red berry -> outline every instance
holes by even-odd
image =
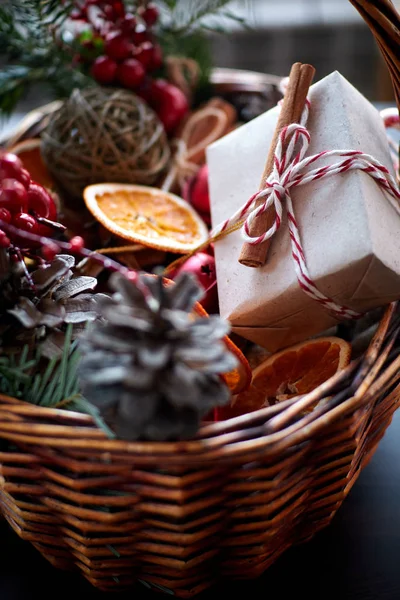
[[[0,207],[0,220],[6,223],[10,223],[12,219],[12,217],[11,212],[7,209],[2,207],[1,209]]]
[[[133,34],[132,38],[135,45],[139,46],[146,41],[149,41],[149,35],[146,28],[141,24],[138,24],[134,33]]]
[[[111,21],[115,20],[114,19],[114,11],[112,6],[105,6],[103,9],[103,13],[105,17]]]
[[[145,9],[140,12],[140,15],[146,24],[150,27],[154,25],[157,21],[159,16],[159,12],[157,8],[154,4],[149,4]]]
[[[118,66],[117,73],[117,78],[120,83],[125,87],[131,89],[136,89],[143,81],[145,77],[145,70],[143,66],[139,61],[134,58],[129,58],[124,61]]]
[[[96,81],[102,84],[109,84],[113,82],[115,78],[117,69],[117,63],[109,57],[105,56],[99,56],[94,62],[91,69],[91,74]]]
[[[120,18],[124,16],[125,14],[125,8],[123,2],[116,0],[118,1],[114,1],[113,6],[114,18]]]
[[[43,257],[46,261],[51,262],[59,252],[60,250],[59,246],[54,242],[50,241],[49,240],[46,244],[42,246],[41,252]]]
[[[131,41],[124,35],[117,31],[111,33],[107,35],[106,39],[105,48],[105,52],[111,59],[118,60],[123,60],[127,58],[132,55],[133,49],[133,45]]]
[[[44,187],[36,183],[31,183],[28,190],[28,209],[30,213],[34,214],[34,216],[42,217],[51,220],[55,220],[57,216],[57,209],[54,200]]]
[[[29,172],[27,169],[23,168],[22,167],[21,172],[19,178],[16,179],[21,182],[24,185],[25,189],[28,189],[30,185],[31,181],[31,177]]]
[[[0,194],[0,207],[4,207],[12,213],[22,212],[26,212],[28,204],[27,197],[27,192],[22,183],[14,179],[4,179],[2,183]]]
[[[157,79],[150,83],[150,89],[145,91],[146,96],[146,100],[156,113],[163,124],[165,129],[168,134],[172,133],[187,113],[189,109],[189,103],[184,93],[176,86],[163,79]]]
[[[70,251],[73,253],[80,253],[84,247],[84,239],[80,236],[75,236],[69,241]]]
[[[126,274],[127,279],[134,283],[137,283],[138,279],[138,275],[137,271],[131,270],[132,271],[128,271]]]
[[[23,231],[34,234],[37,233],[39,228],[36,220],[33,216],[29,214],[24,212],[20,212],[14,216],[12,223],[14,226]]]
[[[19,157],[14,154],[10,153],[5,153],[0,156],[0,180],[10,178],[19,180],[21,173],[22,168],[23,170],[23,164]]]
[[[150,71],[154,71],[162,65],[163,61],[162,48],[157,44],[154,45],[148,41],[141,44],[134,54],[135,58],[141,62],[146,70]]]
[[[4,231],[0,230],[0,248],[7,248],[10,246],[11,242]]]
[[[153,52],[153,45],[150,41],[146,41],[137,48],[134,54],[134,58],[136,58],[143,66],[147,70],[151,64],[152,60]]]
[[[131,13],[127,13],[122,21],[120,25],[121,32],[125,34],[130,34],[135,31],[136,25],[137,25],[137,21],[136,17],[132,14]]]
[[[153,71],[161,67],[163,63],[163,55],[161,47],[159,44],[154,44],[152,54],[148,70]]]
[[[70,14],[69,16],[71,20],[83,20],[85,17],[85,13],[83,12],[79,9],[73,9]]]

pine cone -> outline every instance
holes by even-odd
[[[141,275],[138,286],[117,273],[110,278],[110,284],[115,292],[111,297],[102,297],[96,305],[103,319],[100,325],[88,329],[80,338],[81,358],[79,374],[83,393],[88,400],[98,406],[103,416],[119,438],[128,439],[166,440],[188,438],[197,432],[202,418],[214,407],[226,404],[230,399],[230,392],[220,375],[236,367],[236,359],[228,349],[222,339],[229,332],[229,325],[218,316],[198,317],[193,313],[194,304],[203,294],[192,275],[185,273],[174,284],[164,285],[162,277]],[[142,291],[144,285],[148,295]]]
[[[69,323],[74,324],[74,336],[81,332],[83,325],[97,318],[94,304],[101,294],[85,293],[93,290],[97,283],[95,277],[74,276],[72,269],[76,263],[74,257],[69,255],[59,255],[49,264],[30,272],[33,285],[29,281],[20,263],[11,262],[6,251],[0,251],[0,346],[3,352],[8,352],[26,343],[34,344],[40,342],[42,354],[49,358],[62,352],[65,325]]]

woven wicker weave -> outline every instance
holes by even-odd
[[[30,542],[55,566],[64,569],[77,568],[96,587],[102,590],[119,590],[130,588],[138,581],[182,598],[193,596],[224,577],[249,579],[259,576],[290,546],[306,540],[329,523],[353,486],[361,469],[368,463],[400,402],[400,359],[397,342],[400,318],[395,304],[390,304],[366,353],[309,395],[223,422],[204,425],[195,440],[178,443],[131,443],[106,439],[88,416],[33,406],[12,398],[0,397],[0,506],[6,519],[20,537]],[[306,410],[317,398],[322,398],[313,411]]]

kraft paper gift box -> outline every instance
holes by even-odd
[[[319,290],[339,303],[359,312],[364,312],[400,298],[400,216],[373,178],[358,169],[292,189],[291,196],[310,275]],[[272,239],[266,264],[258,268],[243,266],[238,261],[243,242],[240,231],[233,232],[215,243],[216,268],[221,316],[230,321],[234,332],[264,347],[271,352],[324,332],[336,324],[339,320],[300,288],[295,272],[285,211],[282,225]],[[306,156],[326,150],[342,149],[357,150],[370,154],[388,168],[394,177],[386,130],[378,110],[338,72],[334,72],[311,86],[309,93],[311,105],[307,126],[312,139]],[[214,227],[233,215],[258,189],[277,119],[279,108],[275,107],[210,145],[207,150],[212,222]],[[332,158],[318,163],[319,166],[338,161]]]

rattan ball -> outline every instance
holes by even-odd
[[[63,190],[75,197],[79,197],[87,185],[104,182],[133,183],[147,185],[155,185],[168,166],[171,156],[170,147],[163,125],[153,110],[141,98],[127,90],[94,86],[83,90],[75,89],[70,96],[55,113],[42,134],[41,151],[44,162]]]

